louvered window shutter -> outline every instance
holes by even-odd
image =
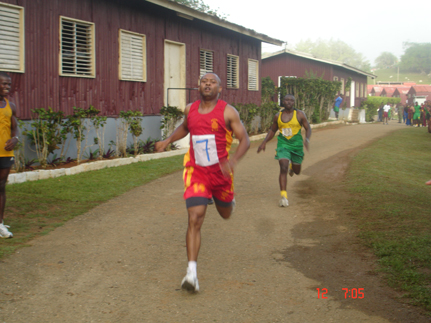
[[[258,61],[253,60],[249,60],[248,63],[248,90],[255,91],[256,91],[259,89],[258,82]]]
[[[200,50],[200,77],[201,77],[207,73],[213,72],[213,52],[211,51],[204,50]]]
[[[238,56],[228,55],[227,58],[227,87],[234,88],[238,88]]]
[[[144,62],[145,58],[145,36],[124,31],[120,31],[121,47],[121,79],[126,80],[145,81],[145,66]]]
[[[24,50],[23,27],[23,8],[12,6],[0,5],[0,70],[19,72],[24,72],[23,52]]]
[[[61,19],[61,51],[62,55],[61,66],[61,71],[63,75],[78,76],[94,76],[94,47],[93,49],[94,37],[93,24],[82,22],[65,19]]]

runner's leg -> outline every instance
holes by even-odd
[[[5,207],[6,201],[6,193],[5,189],[7,180],[10,170],[10,168],[4,168],[0,169],[0,223],[4,222],[3,221]]]

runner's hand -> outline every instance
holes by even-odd
[[[258,148],[257,153],[258,153],[263,150],[264,152],[266,148],[266,143],[262,143]]]
[[[155,148],[153,149],[157,152],[161,152],[165,151],[165,150],[168,145],[169,144],[165,141],[160,141],[155,143]]]
[[[230,178],[234,171],[234,169],[236,165],[236,163],[231,160],[225,160],[219,162],[220,168],[225,178]]]

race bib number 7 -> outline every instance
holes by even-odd
[[[194,151],[195,159],[196,164],[200,166],[210,166],[219,163],[217,152],[217,148],[215,139],[215,135],[211,134],[212,135],[196,135],[192,136],[193,147]]]

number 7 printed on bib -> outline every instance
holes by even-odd
[[[217,152],[217,148],[214,134],[210,134],[208,135],[193,135],[192,137],[193,147],[195,159],[196,164],[200,166],[210,166],[219,163],[219,160]]]

